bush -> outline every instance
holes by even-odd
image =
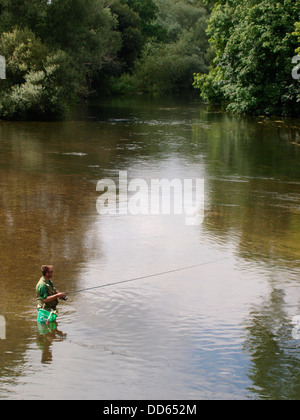
[[[300,22],[296,22],[295,25],[295,29],[296,29],[294,33],[293,31],[293,35],[297,37],[297,41],[299,46],[295,51],[296,53],[300,55]]]
[[[149,43],[145,49],[142,58],[137,64],[135,73],[136,83],[139,90],[149,92],[177,92],[191,89],[193,80],[193,73],[197,70],[204,72],[207,70],[204,60],[203,55],[199,53],[199,49],[187,40],[189,39],[183,39],[177,43],[165,44],[157,44]]]
[[[158,8],[158,14],[157,25],[161,27],[165,37],[164,42],[157,42],[157,40],[150,40],[145,46],[141,57],[136,64],[135,72],[136,84],[141,91],[162,93],[166,92],[175,93],[191,90],[193,82],[193,74],[196,72],[202,73],[207,72],[206,55],[208,46],[208,42],[206,34],[207,20],[207,11],[202,7],[195,5],[187,4],[183,1],[165,0],[157,0]]]
[[[211,46],[215,49],[216,56],[209,74],[203,77],[196,75],[194,85],[201,90],[201,96],[210,103],[221,102],[226,104],[227,110],[241,113],[299,115],[299,104],[297,100],[299,96],[299,83],[291,78],[292,62],[296,46],[295,38],[292,34],[295,21],[299,17],[300,0],[284,0],[277,2],[266,0],[223,0],[218,2],[213,11],[209,23],[208,30]]]
[[[126,94],[135,93],[137,89],[135,77],[134,78],[131,74],[125,73],[123,73],[119,78],[115,77],[111,77],[110,80],[110,93],[113,94],[121,95]]]
[[[16,29],[8,33],[3,33],[0,39],[0,54],[6,57],[6,79],[0,85],[0,116],[7,118],[25,118],[29,117],[33,118],[45,115],[57,115],[62,113],[66,108],[67,104],[73,95],[75,79],[76,77],[69,66],[67,54],[59,50],[55,51],[51,51],[28,29]]]

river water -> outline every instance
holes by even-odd
[[[0,122],[0,129],[1,237],[0,296],[0,398],[8,399],[202,399],[300,399],[300,301],[300,121],[274,118],[242,117],[210,111],[196,101],[146,99],[141,97],[83,106],[64,121],[48,122]],[[174,204],[180,197],[174,191],[169,213],[150,211],[102,214],[96,206],[101,193],[96,188],[98,181],[106,178],[114,182],[117,188],[120,171],[127,176],[131,186],[143,183],[151,196],[151,179],[175,180],[184,186],[184,180],[204,179],[204,219],[190,224],[186,213],[173,211]],[[54,284],[61,291],[73,291],[135,279],[131,282],[70,294],[67,302],[60,303],[58,322],[54,329],[41,328],[36,322],[35,286],[41,275],[41,264],[54,264]],[[131,192],[136,208],[145,210],[147,190],[137,188]]]

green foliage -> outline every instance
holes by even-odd
[[[117,28],[121,36],[122,43],[117,55],[117,69],[119,73],[131,71],[134,66],[135,60],[139,57],[144,43],[141,26],[141,19],[138,13],[132,10],[127,4],[123,4],[116,0],[110,6],[112,12],[117,18],[118,24]]]
[[[6,66],[6,80],[1,83],[0,88],[1,95],[0,100],[0,116],[8,118],[17,118],[38,117],[42,116],[46,113],[49,115],[56,115],[62,113],[68,102],[72,97],[73,88],[71,67],[69,67],[66,53],[59,50],[52,52],[28,29],[23,30],[15,29],[14,31],[2,34],[0,41],[0,54],[7,57]]]
[[[176,43],[166,44],[162,44],[148,43],[141,59],[137,64],[135,74],[138,90],[149,92],[163,93],[164,92],[178,92],[189,89],[192,85],[193,78],[193,74],[196,69],[204,72],[207,68],[204,61],[203,55],[199,54],[198,48],[189,41],[188,37],[186,37]]]
[[[135,77],[130,74],[126,73],[124,73],[119,77],[111,77],[110,82],[110,92],[113,94],[121,95],[135,93],[137,90],[136,80]]]
[[[276,114],[296,114],[299,110],[297,99],[299,92],[299,85],[291,76],[292,67],[291,62],[295,49],[295,40],[292,34],[295,21],[299,18],[300,0],[284,0],[275,2],[267,0],[224,0],[217,3],[209,20],[208,33],[210,37],[210,43],[216,54],[211,71],[205,76],[196,75],[194,85],[201,90],[201,96],[210,103],[221,101],[227,105],[227,110],[237,112]]]
[[[122,4],[128,5],[132,10],[138,14],[141,20],[141,30],[144,38],[155,36],[156,32],[156,27],[154,23],[158,9],[156,3],[152,0],[120,0]]]
[[[205,21],[208,16],[206,10],[202,5],[186,2],[183,0],[156,0],[158,7],[158,14],[157,23],[164,29],[166,36],[163,42],[176,42],[185,34],[183,33],[190,31],[194,26],[199,24],[199,21],[204,17]],[[206,36],[204,32],[202,39],[198,41],[206,41]]]
[[[49,0],[0,0],[0,32],[9,32],[14,26],[18,26],[20,28],[24,28],[28,27],[35,33],[42,30],[46,25],[46,16]]]
[[[118,34],[113,30],[116,25],[116,21],[107,7],[104,0],[52,0],[48,7],[47,16],[47,27],[44,37],[48,44],[54,45],[67,51],[82,62],[89,63],[95,67],[100,67],[107,58],[107,56],[113,56],[120,46]]]
[[[201,6],[187,3],[183,0],[157,0],[158,10],[157,24],[161,29],[161,34],[164,34],[163,42],[158,42],[157,39],[150,39],[145,46],[140,60],[137,62],[134,74],[136,85],[139,91],[150,92],[171,92],[176,93],[191,89],[193,81],[193,73],[198,72],[203,73],[207,71],[206,58],[206,53],[208,45],[205,31],[207,26],[207,10]]]
[[[216,103],[221,104],[224,100],[224,96],[222,92],[222,88],[224,84],[223,74],[220,68],[213,67],[211,71],[207,74],[194,73],[194,79],[193,86],[196,88],[201,88],[202,97],[206,102],[211,103]]]
[[[0,18],[1,54],[7,58],[7,79],[1,82],[0,116],[8,118],[25,118],[60,113],[75,96],[85,98],[92,94],[99,95],[137,91],[152,92],[175,92],[191,89],[194,72],[207,72],[207,36],[205,32],[207,25],[208,11],[212,0],[113,0],[109,3],[105,0],[0,0]],[[203,1],[207,2],[207,7],[203,6]]]
[[[8,62],[7,73],[7,80],[1,84],[1,115],[7,117],[14,117],[20,114],[29,116],[44,115],[63,112],[67,103],[76,94],[80,96],[88,96],[94,79],[104,67],[113,61],[121,45],[120,33],[115,30],[117,22],[104,0],[0,0],[0,34],[2,34],[1,54],[5,56]]]
[[[295,53],[300,55],[300,22],[296,22],[295,25],[295,29],[296,29],[293,33],[293,35],[297,37],[297,41],[299,46],[298,47],[295,51],[295,52],[297,52]]]

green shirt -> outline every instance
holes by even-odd
[[[58,303],[58,300],[56,299],[50,302],[46,303],[42,302],[49,296],[51,296],[57,294],[56,289],[51,280],[51,279],[46,280],[44,276],[42,276],[38,283],[36,287],[37,298],[38,302],[38,308],[42,308],[50,311],[51,309],[55,310]]]

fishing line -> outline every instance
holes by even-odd
[[[156,277],[190,269],[219,262],[225,260],[229,259],[229,257],[225,257],[225,258],[218,259],[213,261],[205,262],[193,265],[183,267],[166,271],[152,274],[138,277],[120,281],[109,283],[102,285],[95,286],[83,289],[74,290],[66,293],[67,295],[85,292],[98,289],[127,283],[149,278]]]

